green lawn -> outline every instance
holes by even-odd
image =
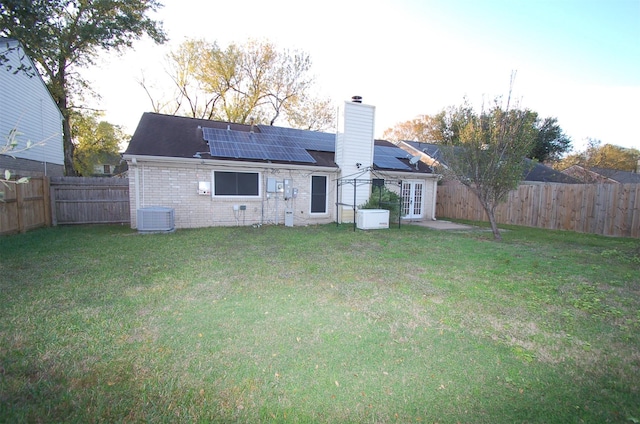
[[[125,227],[60,227],[0,238],[0,422],[131,422],[454,423],[638,423],[640,416],[640,241],[513,227],[503,233],[504,241],[496,244],[488,231],[445,232],[414,226],[365,232],[329,225],[308,228],[246,227],[181,230],[172,234],[140,235]]]

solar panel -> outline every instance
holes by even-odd
[[[388,156],[375,156],[374,159],[374,163],[377,167],[382,168],[390,169],[407,170],[412,170],[409,166],[394,157]]]
[[[388,156],[402,159],[412,157],[409,153],[402,149],[397,147],[389,146],[374,146],[374,156]]]
[[[294,146],[303,148],[307,150],[323,151],[328,152],[335,152],[335,134],[321,132],[279,127],[264,125],[257,125],[262,134],[277,142],[277,144]]]
[[[227,142],[221,142],[210,142],[209,144],[211,156],[231,158],[239,158],[240,154],[237,148],[235,143]]]
[[[297,147],[266,145],[265,148],[270,159],[277,160],[282,160],[296,162],[309,162],[313,163],[317,162],[313,158],[305,149]]]
[[[268,155],[265,151],[264,147],[259,144],[255,143],[235,143],[239,151],[240,158],[253,159],[269,159]]]
[[[237,131],[226,130],[203,127],[203,138],[208,141],[210,152],[213,157],[220,157],[246,159],[255,159],[310,163],[316,163],[315,159],[303,148],[301,147],[293,140],[282,139],[275,135]]]
[[[374,164],[380,168],[390,169],[409,170],[412,168],[399,160],[410,156],[407,152],[397,147],[389,146],[374,146]]]

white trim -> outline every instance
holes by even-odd
[[[309,193],[309,215],[315,217],[327,216],[329,213],[329,176],[325,175],[314,174],[309,176],[309,188],[310,186]],[[312,212],[313,190],[313,177],[325,177],[325,203],[324,212]]]
[[[262,192],[261,188],[263,182],[262,173],[258,171],[250,171],[242,169],[224,169],[226,170],[213,169],[211,172],[211,180],[212,184],[211,193],[211,197],[214,199],[237,199],[258,200],[262,199]],[[215,192],[216,189],[215,184],[215,172],[227,172],[234,173],[253,174],[257,174],[258,178],[257,188],[258,194],[254,196],[255,195],[217,195]]]
[[[407,179],[402,181],[402,185],[400,188],[400,195],[403,199],[403,209],[400,213],[404,212],[404,185],[407,184],[409,185],[409,207],[410,209],[408,214],[401,217],[404,219],[417,219],[419,220],[424,218],[425,214],[425,208],[426,200],[425,196],[426,190],[426,185],[427,181],[423,179]],[[417,183],[421,185],[420,202],[419,209],[420,213],[415,216],[414,212],[416,208],[414,203],[416,195],[415,191]]]
[[[228,167],[234,169],[257,169],[261,170],[268,169],[285,169],[306,170],[316,172],[330,172],[335,173],[339,171],[338,167],[313,166],[293,164],[270,163],[241,161],[234,161],[214,159],[181,158],[162,156],[134,155],[130,154],[124,154],[123,159],[132,162],[134,158],[138,162],[155,162],[192,165],[197,164],[206,165],[214,167]]]

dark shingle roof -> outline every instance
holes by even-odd
[[[127,149],[124,154],[188,158],[192,158],[196,152],[208,152],[209,148],[202,136],[201,126],[206,126],[215,128],[226,129],[229,124],[233,130],[242,131],[250,131],[250,126],[244,125],[223,123],[223,122],[153,113],[144,113],[141,118]]]
[[[525,181],[538,182],[551,182],[571,184],[582,183],[579,180],[540,163],[537,163],[523,175]],[[419,151],[423,152],[440,163],[446,165],[440,150],[441,145],[428,143],[411,141],[405,141],[403,142]],[[529,159],[525,159],[527,165],[531,165],[532,161]]]
[[[524,181],[541,182],[549,182],[569,184],[578,184],[582,182],[568,175],[549,167],[539,163],[535,163],[535,164],[524,177]],[[524,159],[529,167],[533,161],[529,159]]]
[[[248,132],[252,131],[252,126],[240,124],[152,113],[144,113],[129,144],[125,154],[134,155],[192,158],[198,152],[203,159],[211,158],[209,147],[203,137],[202,128],[229,129],[233,131]],[[324,133],[279,127],[271,127],[260,125],[253,125],[253,131],[257,133],[266,133],[277,134],[301,140],[305,150],[313,157],[316,163],[303,163],[309,166],[336,167],[335,160],[335,146],[327,148],[328,141],[334,134]],[[410,156],[398,158],[401,163],[397,168],[381,168],[374,165],[374,169],[381,169],[419,173],[429,173],[433,171],[424,164],[418,164],[418,168],[414,165],[409,164]],[[226,157],[221,159],[232,161],[239,161],[283,163],[291,163],[286,161],[233,158]],[[405,153],[401,149],[391,143],[384,141],[375,141],[375,145],[385,146],[395,148],[400,152]],[[313,148],[315,142],[317,149]]]
[[[640,174],[631,172],[612,169],[594,167],[589,169],[603,176],[623,184],[628,183],[640,183]]]

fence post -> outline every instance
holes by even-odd
[[[44,211],[45,226],[49,228],[52,224],[51,206],[50,187],[50,180],[48,176],[43,176],[42,179],[43,183],[42,188],[43,203]]]
[[[14,184],[16,191],[16,208],[17,224],[17,228],[18,232],[22,233],[26,232],[26,228],[24,222],[23,216],[24,204],[24,194],[21,185],[23,184]]]
[[[54,185],[50,183],[49,188],[50,209],[50,213],[51,225],[53,226],[57,226],[57,218],[56,195],[56,189]]]

